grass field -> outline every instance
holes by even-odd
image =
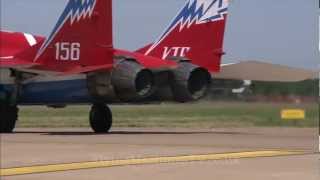
[[[269,103],[257,103],[211,102],[203,102],[191,104],[169,104],[145,105],[115,105],[111,106],[114,118],[114,127],[179,127],[190,128],[188,127],[199,128],[228,127],[268,126],[287,126],[310,127],[314,127],[318,126],[319,111],[317,104],[304,104],[300,105]],[[88,117],[90,106],[73,106],[63,109],[53,109],[40,106],[30,106],[28,107],[20,107],[20,113],[18,127],[89,127]],[[284,108],[302,108],[306,110],[306,119],[298,122],[286,121],[280,119],[280,111]]]

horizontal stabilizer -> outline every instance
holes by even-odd
[[[262,81],[285,82],[293,82],[302,81],[308,79],[314,79],[318,77],[318,72],[306,69],[296,68],[280,65],[260,62],[254,61],[245,61],[240,63],[228,64],[222,65],[220,73],[214,75],[214,79],[224,79],[247,80]]]
[[[153,70],[158,70],[169,69],[173,69],[177,67],[177,63],[176,62],[164,60],[156,57],[148,56],[141,54],[137,52],[131,52],[123,50],[117,49],[115,49],[114,52],[116,56],[123,56],[127,58],[132,58],[134,59],[140,64],[144,67]]]

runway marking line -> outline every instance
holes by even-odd
[[[255,158],[284,156],[297,155],[301,155],[306,153],[299,151],[270,150],[268,151],[259,151],[245,152],[223,153],[214,154],[198,155],[189,155],[181,156],[163,157],[143,158],[133,159],[115,160],[111,160],[91,162],[86,162],[70,163],[51,165],[42,165],[26,167],[8,168],[0,169],[0,176],[10,176],[31,174],[48,173],[63,171],[68,171],[88,169],[99,168],[104,168],[121,166],[138,165],[156,164],[167,163],[176,163],[189,162],[204,161],[223,160],[234,159]]]

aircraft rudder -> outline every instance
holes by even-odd
[[[219,71],[220,67],[221,57],[224,54],[223,47],[224,34],[228,10],[229,2],[228,0],[187,0],[186,4],[182,8],[158,39],[145,51],[145,55],[153,56],[165,59],[170,59],[170,57],[186,57],[192,60],[193,63],[209,69],[211,71]]]
[[[113,46],[112,31],[112,0],[69,0],[52,31],[48,37],[40,47],[34,60],[36,62],[40,61],[47,65],[59,66],[68,65],[72,65],[90,66],[108,63],[112,63],[112,50]],[[111,53],[105,53],[107,51]]]

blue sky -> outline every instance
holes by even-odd
[[[309,68],[316,68],[320,61],[318,49],[318,16],[319,12],[317,0],[233,0],[230,6],[225,42],[225,50],[227,54],[223,59],[224,63],[235,62],[246,60],[256,60],[298,67]],[[183,0],[114,0],[114,30],[115,46],[122,48],[132,50],[136,49],[156,39],[158,35],[162,32],[169,22],[186,1]],[[0,0],[1,4],[1,29],[26,32],[47,36],[52,29],[58,17],[66,4],[66,0]]]

